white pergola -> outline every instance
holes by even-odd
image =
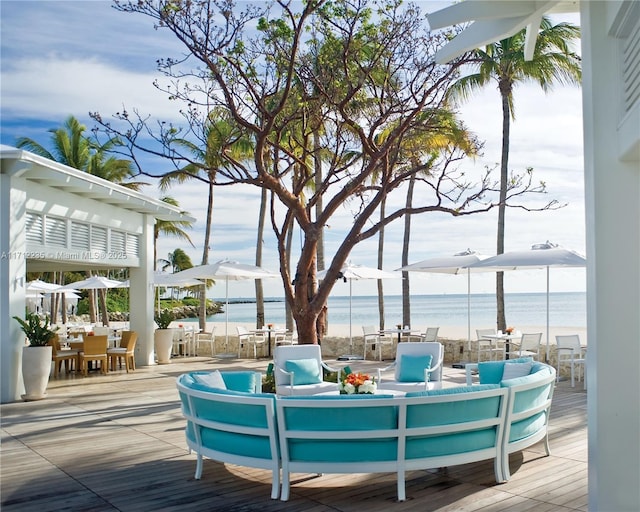
[[[532,54],[541,17],[548,12],[580,12],[583,67],[583,110],[587,255],[587,324],[589,345],[587,358],[589,465],[589,511],[640,511],[640,398],[640,199],[640,32],[640,2],[633,0],[533,1],[467,0],[428,15],[431,28],[436,29],[462,23],[474,22],[444,47],[437,56],[438,62],[447,62],[467,51],[510,36],[526,27],[528,56]]]
[[[0,293],[0,402],[18,400],[24,392],[21,371],[21,359],[24,336],[13,316],[23,317],[25,312],[26,272],[35,272],[72,270],[79,271],[115,268],[130,268],[130,308],[131,328],[139,333],[135,363],[142,365],[153,364],[153,297],[153,235],[156,219],[171,220],[194,220],[180,213],[178,208],[100,178],[22,150],[2,145],[0,149]]]

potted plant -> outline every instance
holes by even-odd
[[[174,314],[169,309],[164,309],[155,315],[155,321],[158,327],[155,332],[154,337],[155,351],[158,364],[169,364],[173,345],[173,338],[174,334],[173,330],[168,327],[175,318]]]
[[[27,313],[25,319],[16,316],[12,317],[18,322],[28,341],[29,345],[23,347],[22,354],[22,371],[25,393],[22,397],[24,401],[39,400],[45,398],[52,360],[52,348],[49,343],[55,335],[55,330],[51,328],[48,315],[43,322],[36,313]]]

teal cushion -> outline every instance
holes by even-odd
[[[479,380],[480,384],[497,384],[501,382],[506,361],[489,361],[478,363]],[[529,362],[534,360],[530,357],[523,357],[525,358],[510,359],[509,362]]]
[[[285,370],[288,372],[293,373],[293,380],[292,384],[295,385],[316,384],[322,382],[322,377],[317,359],[297,359],[295,360],[289,360],[285,361]]]
[[[425,369],[430,368],[432,360],[432,355],[413,355],[405,354],[400,356],[400,363],[399,372],[397,380],[400,382],[425,382]]]
[[[421,391],[409,392],[405,394],[406,398],[428,396],[450,395],[454,394],[474,392],[496,389],[501,386],[497,384],[485,384],[487,385],[463,386]]]

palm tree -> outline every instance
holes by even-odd
[[[108,154],[121,143],[118,138],[111,138],[101,145],[85,136],[86,126],[82,124],[73,116],[69,116],[65,121],[63,127],[48,130],[51,134],[52,151],[50,151],[36,141],[26,137],[19,137],[16,143],[17,147],[26,149],[41,156],[135,190],[139,190],[144,183],[125,181],[133,176],[133,166],[130,160],[120,159]]]
[[[411,177],[408,184],[405,207],[409,209],[413,207],[413,195],[418,175],[429,176],[437,165],[440,156],[446,154],[445,158],[451,160],[465,156],[476,156],[479,148],[475,138],[465,127],[452,111],[445,107],[438,109],[425,111],[418,116],[418,120],[426,123],[405,139],[402,151],[402,159],[407,161],[411,168],[419,169],[418,173],[414,173]],[[410,287],[409,272],[403,272],[402,289],[403,313],[402,325],[410,325],[411,321],[410,300]],[[404,221],[403,247],[401,265],[408,266],[409,249],[411,229],[411,215],[406,215]],[[457,150],[458,157],[453,156]]]
[[[563,84],[579,84],[581,79],[580,57],[571,50],[571,46],[580,36],[580,27],[567,23],[553,25],[548,17],[543,17],[541,23],[532,60],[525,60],[526,30],[521,31],[513,36],[491,44],[472,52],[475,62],[471,62],[472,73],[459,79],[451,90],[452,95],[464,100],[470,97],[474,91],[484,87],[494,80],[497,84],[501,98],[503,119],[500,186],[497,237],[497,254],[504,253],[506,197],[509,181],[508,168],[510,121],[515,118],[513,90],[518,83],[531,82],[538,83],[545,93],[550,90],[556,82]],[[506,328],[504,301],[503,273],[498,271],[496,279],[497,328],[502,330]]]
[[[204,135],[204,148],[186,139],[175,140],[176,144],[185,148],[193,155],[193,161],[181,169],[165,174],[160,181],[160,190],[167,190],[173,183],[183,183],[190,180],[198,179],[206,183],[208,188],[208,199],[204,243],[201,264],[206,265],[209,261],[210,242],[213,217],[214,195],[214,188],[217,172],[222,168],[226,168],[231,165],[229,159],[241,161],[253,156],[253,143],[240,131],[238,126],[231,122],[229,113],[220,107],[210,112]],[[199,319],[199,326],[202,331],[206,331],[206,285],[201,285],[199,293],[200,298]]]
[[[154,257],[154,270],[156,270],[158,261],[157,256],[157,242],[160,235],[170,236],[187,241],[193,247],[195,247],[191,240],[191,239],[184,229],[188,229],[192,227],[192,222],[187,220],[171,221],[156,219],[156,222],[154,226]],[[162,201],[173,206],[179,206],[178,201],[171,197],[167,196],[161,198]],[[180,212],[183,213],[188,215],[188,212]]]

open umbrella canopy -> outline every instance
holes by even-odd
[[[110,279],[103,276],[91,276],[89,278],[69,284],[59,288],[59,289],[55,291],[86,289],[106,289],[120,287],[123,283],[120,281]]]
[[[177,278],[214,279],[237,280],[269,278],[276,277],[280,275],[259,267],[224,259],[213,264],[201,265],[172,274]]]
[[[574,251],[559,246],[548,241],[545,243],[532,245],[531,250],[509,252],[490,257],[472,265],[472,270],[509,271],[523,269],[546,268],[546,296],[547,300],[546,325],[547,330],[546,337],[546,361],[549,357],[549,268],[586,267],[586,258]]]
[[[260,279],[274,278],[280,275],[259,267],[225,259],[212,264],[203,265],[184,270],[173,274],[177,278],[208,279],[225,279],[225,350],[227,350],[228,344],[228,281],[233,280]],[[228,357],[232,354],[224,354]]]
[[[469,267],[487,257],[480,255],[468,248],[466,251],[460,252],[450,256],[430,258],[396,269],[399,271],[408,271],[434,273],[455,274],[467,273],[473,270]]]
[[[186,277],[175,274],[164,272],[154,272],[153,279],[154,286],[175,287],[183,287],[198,286],[204,284],[204,281],[193,278]]]
[[[51,292],[60,288],[60,285],[43,281],[39,279],[37,279],[27,283],[26,290],[28,292]]]
[[[530,250],[508,252],[487,258],[472,265],[471,271],[483,270],[506,271],[530,268],[563,267],[582,267],[586,266],[586,259],[576,252],[556,245],[549,242],[533,245]]]
[[[489,271],[488,269],[473,269],[471,266],[483,260],[487,257],[468,249],[450,256],[438,257],[423,260],[413,264],[402,267],[396,270],[403,271],[433,273],[458,275],[464,273],[467,275],[467,293],[468,325],[468,347],[470,351],[471,337],[471,319],[470,296],[470,272]]]

